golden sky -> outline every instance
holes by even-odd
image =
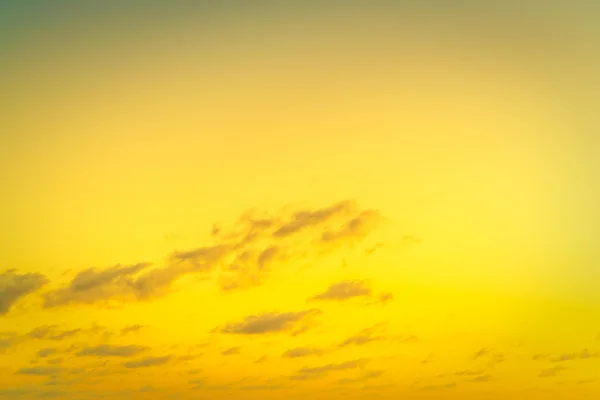
[[[0,144],[0,399],[341,399],[588,399],[600,396],[600,258],[597,254],[600,220],[600,141],[595,104],[600,105],[599,6],[557,1],[509,3],[410,2],[243,2],[149,3],[13,1],[0,7],[2,58]]]

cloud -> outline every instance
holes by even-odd
[[[127,298],[134,292],[132,276],[149,267],[152,264],[146,263],[139,263],[134,265],[126,266],[117,265],[113,267],[103,269],[91,268],[86,269],[78,273],[71,281],[67,287],[50,292],[45,295],[45,307],[48,308],[59,306],[71,303],[79,303],[90,304],[111,298]]]
[[[590,352],[586,349],[582,350],[584,351],[579,352],[569,353],[565,353],[558,356],[549,360],[552,362],[561,362],[577,360],[582,360],[600,357],[600,352]]]
[[[286,386],[273,384],[274,385],[256,385],[242,386],[239,388],[240,390],[253,391],[275,390],[283,389],[287,387]]]
[[[171,356],[164,356],[162,357],[150,357],[134,361],[126,362],[122,365],[126,368],[140,368],[163,365],[167,363],[171,360]]]
[[[551,354],[535,354],[532,358],[533,360],[538,361],[547,359],[550,355]]]
[[[231,355],[235,355],[240,354],[241,347],[233,347],[228,349],[227,349],[222,352],[221,353],[221,354],[226,356]]]
[[[482,373],[481,371],[465,370],[461,370],[463,371],[459,371],[454,374],[456,376],[462,376],[460,377],[469,376],[474,376],[481,375]]]
[[[82,331],[80,330],[82,329],[72,329],[74,330],[64,331],[51,336],[48,339],[57,341],[65,339],[73,336]]]
[[[37,367],[32,367],[20,369],[15,373],[21,375],[44,376],[51,376],[56,375],[62,372],[64,370],[60,367],[52,366],[41,366]]]
[[[361,212],[358,216],[354,217],[338,230],[329,230],[323,233],[320,240],[325,243],[344,241],[349,241],[351,242],[357,239],[363,239],[371,231],[376,227],[381,218],[380,212],[373,210],[367,210]]]
[[[62,363],[64,359],[59,357],[60,358],[56,358],[48,360],[47,363],[50,364],[55,365],[60,364]]]
[[[189,355],[185,355],[177,357],[177,360],[182,361],[191,361],[198,358],[200,356],[196,355],[191,355],[187,354]]]
[[[45,275],[37,273],[18,274],[15,269],[12,269],[0,274],[0,315],[4,315],[8,313],[14,304],[22,298],[36,291],[49,282],[49,281]]]
[[[89,268],[80,272],[65,286],[44,294],[44,307],[49,308],[74,304],[90,304],[106,302],[110,300],[129,301],[144,301],[164,296],[171,292],[174,283],[181,277],[192,274],[207,278],[215,277],[221,290],[226,291],[246,289],[264,284],[269,278],[277,265],[289,265],[290,260],[299,261],[321,256],[326,252],[334,251],[346,242],[362,239],[375,227],[374,222],[380,214],[373,210],[361,211],[353,201],[343,201],[332,206],[314,210],[306,209],[296,211],[290,215],[270,216],[259,216],[257,212],[245,212],[230,229],[214,228],[212,234],[212,242],[205,246],[183,251],[177,250],[168,255],[162,265],[151,268],[151,263],[141,263],[126,266],[118,265],[106,268]]]
[[[487,348],[483,348],[476,352],[473,357],[473,360],[488,360],[488,367],[491,367],[497,364],[505,361],[505,355],[502,353],[497,353]]]
[[[23,398],[22,396],[29,395],[35,392],[35,389],[34,389],[30,387],[13,387],[11,388],[0,388],[0,397],[4,397],[4,396],[8,397]]]
[[[37,397],[44,398],[58,398],[63,396],[67,394],[67,392],[63,391],[58,391],[54,390],[56,391],[47,391],[38,393]]]
[[[15,332],[0,332],[0,353],[9,348],[15,345],[21,341],[23,339]]]
[[[27,338],[34,339],[60,341],[74,336],[83,331],[80,329],[74,329],[63,331],[58,330],[56,325],[44,325],[46,326],[41,326],[34,329],[27,334]]]
[[[144,326],[137,324],[135,325],[130,325],[125,327],[121,330],[121,334],[124,335],[130,333],[137,332],[143,328],[144,328]]]
[[[561,366],[557,366],[555,367],[542,370],[538,376],[541,377],[554,377],[559,375],[562,371],[566,370],[566,368]]]
[[[287,332],[292,330],[302,323],[306,323],[314,316],[321,314],[321,311],[317,309],[312,309],[299,312],[278,313],[274,312],[257,315],[249,316],[240,322],[230,323],[222,327],[217,329],[219,332],[227,334],[244,334],[248,335],[259,334]]]
[[[469,380],[469,382],[478,382],[476,383],[489,382],[491,379],[492,381],[492,376],[489,374],[484,374],[486,375],[481,375],[476,377]]]
[[[318,367],[305,367],[301,368],[298,372],[299,375],[322,375],[337,371],[343,371],[349,369],[364,368],[370,361],[366,359],[362,358],[356,360],[348,361],[338,364],[329,364]]]
[[[374,341],[378,341],[386,339],[386,337],[382,335],[376,335],[376,332],[381,330],[382,326],[381,323],[370,328],[364,329],[352,336],[346,339],[341,343],[340,342],[340,347],[345,347],[351,345],[355,345],[360,346]]]
[[[86,356],[109,357],[130,357],[138,354],[143,351],[147,350],[147,347],[142,346],[130,345],[123,346],[113,345],[97,345],[99,346],[87,347],[78,352],[77,355],[79,357]]]
[[[35,339],[45,339],[51,332],[55,327],[55,325],[50,325],[52,326],[45,325],[47,326],[41,326],[36,328],[29,332],[28,336]]]
[[[491,352],[490,350],[486,348],[483,348],[478,351],[478,353],[477,351],[473,357],[474,360],[476,360],[487,356],[491,354]]]
[[[301,347],[291,349],[287,350],[283,355],[283,357],[290,358],[295,358],[311,356],[315,355],[319,356],[324,354],[324,350],[315,348]]]
[[[342,301],[358,297],[372,296],[372,290],[369,281],[365,280],[345,281],[332,284],[323,292],[311,298],[314,301]]]
[[[317,227],[341,215],[347,215],[356,210],[356,204],[351,201],[343,201],[329,207],[312,211],[306,210],[295,212],[291,220],[285,223],[274,232],[272,236],[280,238],[295,234],[312,227]]]
[[[347,384],[360,383],[377,378],[383,375],[385,371],[381,370],[374,370],[372,371],[368,371],[364,373],[361,377],[357,378],[346,378],[338,380],[338,383],[343,384]]]
[[[37,353],[37,356],[41,358],[44,358],[50,355],[56,354],[57,353],[57,349],[55,348],[42,348],[44,349],[40,349]]]
[[[347,280],[332,284],[323,292],[308,299],[308,301],[329,301],[340,302],[358,298],[365,298],[369,300],[364,304],[368,306],[372,305],[383,304],[393,300],[393,294],[388,292],[375,295],[368,280]]]

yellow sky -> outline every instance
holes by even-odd
[[[600,218],[597,209],[599,144],[592,104],[597,98],[597,60],[591,50],[599,35],[583,30],[583,9],[558,23],[551,6],[534,21],[488,10],[487,14],[442,11],[355,6],[346,9],[269,7],[148,11],[140,16],[127,7],[103,12],[76,6],[69,12],[52,9],[42,18],[16,6],[2,12],[14,22],[13,42],[6,39],[5,114],[0,123],[1,232],[0,237],[0,399],[33,398],[87,399],[102,395],[117,399],[409,398],[420,399],[594,398],[600,391],[600,308],[598,258],[594,251]],[[487,24],[466,17],[491,17]]]

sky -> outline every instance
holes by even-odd
[[[408,2],[218,1],[178,2],[6,1],[0,2],[1,87],[0,170],[0,399],[340,399],[492,399],[533,398],[578,400],[600,396],[600,258],[596,250],[600,227],[600,142],[597,106],[600,102],[600,7],[593,2],[557,1],[485,2],[453,1]]]

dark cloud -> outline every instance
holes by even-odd
[[[29,332],[26,336],[31,339],[42,339],[47,340],[60,341],[74,336],[83,331],[80,329],[73,329],[64,331],[58,330],[56,325],[44,325],[36,328]]]
[[[72,329],[74,330],[63,331],[49,337],[50,340],[55,340],[57,341],[65,339],[73,336],[82,331],[80,330],[82,329]]]
[[[232,347],[221,352],[221,354],[226,356],[231,355],[235,355],[240,354],[241,348],[239,347]]]
[[[49,282],[45,275],[37,273],[18,274],[15,269],[12,269],[0,274],[0,315],[4,315],[8,313],[14,304],[22,298],[36,291]]]
[[[45,295],[45,307],[47,308],[59,306],[72,303],[78,303],[91,304],[100,301],[112,298],[126,298],[131,296],[134,292],[133,279],[134,275],[149,267],[152,264],[146,263],[141,263],[129,266],[123,266],[119,265],[105,269],[89,268],[78,273],[71,281],[67,287],[50,292]]]
[[[319,378],[324,376],[332,372],[341,371],[351,369],[356,369],[363,368],[369,363],[369,359],[358,359],[336,364],[328,364],[323,366],[315,367],[304,367],[299,370],[291,379],[297,380],[301,380]]]
[[[43,376],[53,376],[61,373],[64,370],[60,367],[52,366],[39,366],[37,367],[32,367],[19,369],[16,374],[24,375]]]
[[[298,233],[308,228],[319,226],[339,216],[351,214],[357,208],[355,203],[351,201],[344,201],[333,205],[333,206],[313,211],[309,211],[305,210],[296,212],[293,216],[290,221],[286,222],[273,233],[274,237],[282,238],[290,235]]]
[[[0,352],[1,354],[4,350],[8,349],[13,346],[20,342],[23,339],[15,332],[0,332]]]
[[[362,239],[376,227],[381,218],[380,212],[373,210],[367,210],[361,212],[358,216],[354,217],[338,230],[329,230],[323,233],[321,237],[321,241],[327,243],[331,242],[355,240],[358,239]]]
[[[454,374],[456,376],[464,377],[467,376],[474,376],[481,375],[482,373],[482,371],[467,370],[461,370],[463,371],[459,371]]]
[[[184,356],[180,356],[176,359],[178,360],[183,361],[191,361],[198,358],[200,356],[196,355],[185,355]]]
[[[44,349],[40,349],[37,353],[37,356],[41,358],[44,358],[50,355],[56,354],[57,353],[57,349],[55,348],[42,348]]]
[[[219,332],[229,334],[246,334],[250,335],[255,334],[275,333],[293,331],[299,324],[307,322],[313,317],[321,313],[319,309],[312,309],[299,312],[278,313],[274,312],[251,316],[246,317],[243,321],[228,324],[223,327],[218,329]]]
[[[49,364],[54,365],[63,364],[61,363],[65,360],[64,359],[59,357],[60,358],[57,358],[51,359],[46,362]]]
[[[29,332],[28,336],[35,339],[45,339],[51,332],[56,326],[54,325],[50,325],[52,326],[45,325],[47,326],[41,326],[36,328]]]
[[[377,378],[383,375],[385,371],[381,370],[374,370],[372,371],[368,371],[364,373],[361,377],[355,378],[346,378],[338,380],[338,383],[343,384],[363,383],[363,382]]]
[[[34,389],[30,387],[13,387],[11,388],[0,388],[0,397],[6,397],[25,398],[22,396],[30,395],[35,392],[35,389]]]
[[[171,360],[171,356],[164,356],[160,357],[150,357],[138,360],[123,363],[124,368],[140,368],[163,365],[167,363]]]
[[[542,370],[538,376],[543,378],[550,377],[554,377],[559,375],[562,371],[566,370],[567,369],[561,366],[557,366],[555,367]]]
[[[473,359],[475,360],[488,356],[492,354],[490,350],[486,348],[483,348],[474,354]]]
[[[335,283],[330,286],[323,292],[308,299],[308,301],[334,301],[339,302],[359,298],[363,298],[367,299],[366,306],[372,305],[383,304],[393,300],[393,294],[388,292],[375,295],[371,287],[371,283],[367,280],[348,280]]]
[[[485,382],[490,382],[488,381],[492,380],[492,376],[489,374],[483,374],[485,375],[480,375],[475,377],[471,379],[469,379],[469,382],[476,382],[480,383]]]
[[[130,325],[125,327],[121,330],[121,334],[125,335],[126,334],[130,333],[137,332],[143,328],[144,328],[144,326],[137,324],[135,325]]]
[[[99,346],[87,347],[78,352],[77,355],[79,357],[86,356],[109,357],[130,357],[138,354],[148,349],[146,348],[148,347],[133,345],[120,346],[116,345],[97,345]]]
[[[386,337],[382,335],[376,333],[381,330],[381,325],[377,325],[370,328],[364,329],[356,334],[346,339],[341,343],[340,342],[340,347],[345,347],[351,345],[356,345],[360,346],[374,341],[378,341],[386,339]]]
[[[368,302],[367,305],[376,305],[381,304],[383,305],[388,303],[394,299],[393,293],[389,292],[384,292],[375,297],[372,301]]]
[[[183,276],[194,274],[207,278],[215,276],[222,291],[240,290],[264,284],[272,274],[273,268],[290,260],[310,259],[339,248],[347,240],[361,239],[375,227],[374,222],[380,214],[374,210],[361,211],[353,201],[343,201],[332,206],[314,210],[299,210],[288,216],[271,217],[258,215],[257,211],[244,213],[231,229],[213,229],[212,244],[185,251],[175,251],[168,256],[162,265],[152,268],[148,262],[127,266],[118,265],[104,269],[90,268],[80,272],[64,287],[51,291],[44,296],[44,306],[48,308],[74,304],[86,304],[101,303],[113,299],[124,301],[143,301],[167,295],[176,281]],[[304,234],[302,243],[296,243],[299,233]]]
[[[290,358],[295,358],[311,356],[315,355],[319,356],[324,354],[324,350],[316,348],[302,347],[298,347],[291,349],[287,350],[283,355],[283,357]]]
[[[586,349],[582,350],[584,351],[579,352],[569,353],[565,353],[558,356],[550,359],[550,361],[555,362],[561,362],[577,360],[584,360],[589,359],[596,358],[600,357],[600,352],[590,352]]]
[[[311,300],[322,301],[341,301],[358,297],[368,297],[372,295],[372,290],[369,281],[365,280],[357,280],[353,281],[344,281],[333,284],[323,292],[311,298]]]

